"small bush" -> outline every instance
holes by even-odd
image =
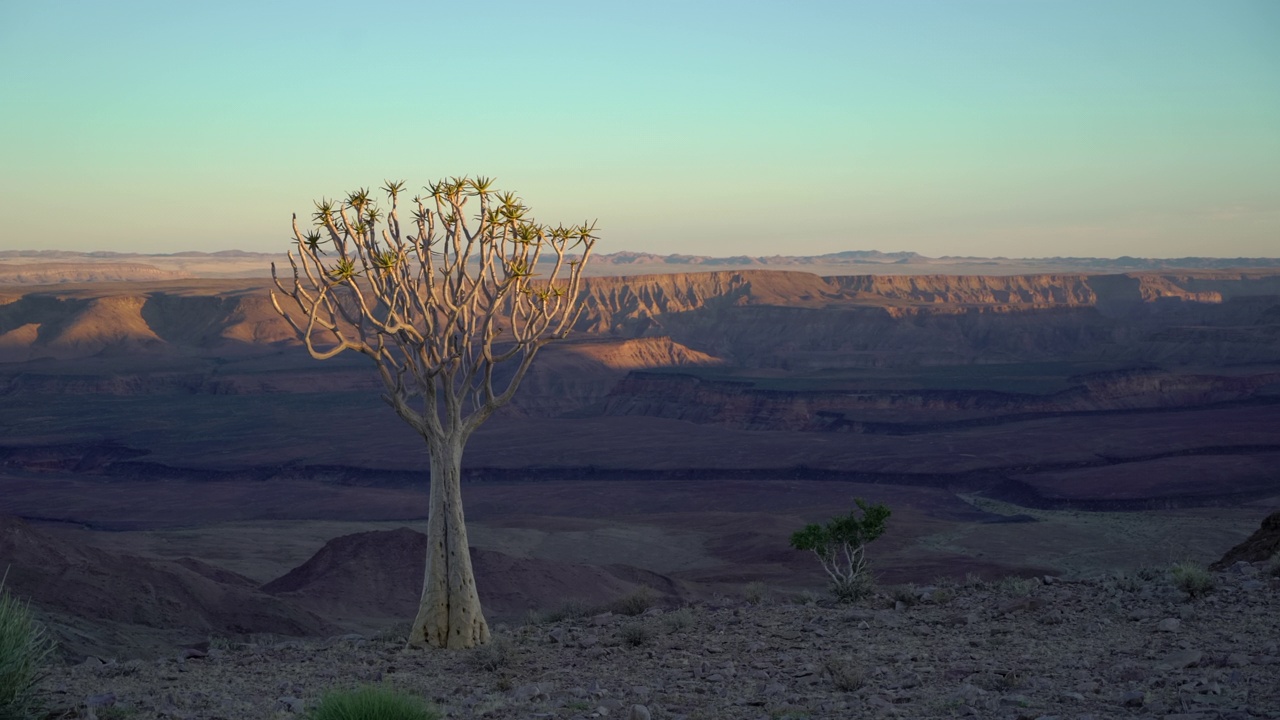
[[[655,602],[654,591],[647,587],[642,586],[634,591],[613,601],[610,605],[610,609],[617,614],[629,616],[636,616],[642,614],[653,606]]]
[[[477,647],[469,651],[468,661],[471,666],[478,670],[493,672],[512,664],[513,660],[514,648],[510,640],[504,636],[494,636],[489,643]]]
[[[920,598],[917,590],[915,586],[910,584],[894,586],[890,590],[890,595],[895,604],[900,602],[909,607],[916,605]]]
[[[802,590],[794,597],[794,604],[809,606],[817,604],[821,598],[818,594],[810,590]]]
[[[853,602],[871,594],[872,582],[865,554],[865,546],[882,535],[885,531],[891,511],[884,504],[868,505],[863,499],[855,498],[857,510],[830,520],[826,525],[810,524],[793,534],[790,539],[791,546],[798,550],[814,552],[830,579],[832,592],[840,602]]]
[[[929,602],[936,605],[948,605],[955,597],[955,591],[953,587],[949,586],[936,587],[928,596]]]
[[[36,687],[43,678],[43,665],[54,650],[54,643],[43,628],[34,618],[28,605],[11,596],[5,587],[4,578],[0,578],[0,718],[20,720],[37,714],[42,706]]]
[[[753,581],[745,586],[743,591],[744,599],[751,604],[761,604],[768,598],[768,587],[763,582],[757,581]]]
[[[1272,556],[1268,562],[1266,573],[1273,577],[1280,577],[1280,552],[1278,552]]]
[[[564,620],[568,620],[581,619],[590,616],[593,612],[594,608],[578,601],[570,600],[546,614],[545,619],[548,622],[558,622]]]
[[[845,658],[835,657],[827,660],[825,664],[825,668],[831,677],[833,683],[838,690],[845,692],[851,692],[861,689],[866,681],[866,670],[859,665]]]
[[[1208,570],[1201,566],[1191,562],[1182,562],[1174,565],[1171,570],[1171,575],[1174,585],[1192,597],[1199,597],[1205,595],[1213,589],[1215,584],[1214,578]]]
[[[1022,597],[1030,594],[1039,584],[1034,578],[1023,578],[1015,576],[1005,576],[998,581],[997,588],[1001,593],[1016,597]]]
[[[623,643],[630,646],[637,647],[645,645],[652,641],[655,634],[652,627],[646,623],[642,622],[633,622],[622,627],[620,631],[620,636]]]
[[[354,690],[332,691],[326,694],[309,714],[310,720],[440,720],[441,714],[421,699],[380,686],[365,686]]]
[[[669,633],[676,633],[688,629],[693,625],[694,617],[690,609],[686,608],[681,608],[668,613],[663,617],[663,621]]]

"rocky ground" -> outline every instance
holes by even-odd
[[[1167,569],[1106,578],[1072,581],[1010,578],[997,583],[967,582],[924,588],[891,588],[856,605],[835,605],[812,597],[780,599],[757,585],[738,598],[692,607],[642,610],[642,597],[605,614],[561,613],[514,627],[496,627],[494,644],[468,652],[406,651],[400,638],[347,636],[329,640],[243,643],[214,638],[209,647],[189,648],[159,661],[91,659],[54,669],[45,683],[56,718],[233,719],[300,717],[325,691],[361,683],[381,683],[430,700],[449,718],[598,718],[658,719],[905,718],[1280,718],[1280,572],[1275,564],[1239,562],[1212,576],[1215,588],[1193,598]]]

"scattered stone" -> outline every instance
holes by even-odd
[[[1176,632],[1180,629],[1181,621],[1177,618],[1165,618],[1160,621],[1157,626],[1157,630],[1161,632]]]
[[[1126,707],[1142,707],[1146,702],[1146,692],[1134,690],[1124,692],[1120,697],[1120,703]]]
[[[1193,666],[1199,664],[1203,656],[1202,652],[1198,650],[1182,650],[1166,656],[1160,661],[1159,666],[1166,669],[1181,669]]]
[[[85,705],[91,708],[111,707],[115,705],[117,701],[117,696],[113,693],[110,692],[101,694],[93,695],[86,698]]]
[[[528,702],[533,700],[546,698],[546,695],[538,684],[526,684],[514,688],[510,693],[511,698],[517,702]]]
[[[200,648],[176,649],[159,661],[105,662],[97,658],[53,668],[43,687],[54,697],[77,698],[87,718],[87,697],[112,694],[140,720],[221,719],[302,717],[327,690],[391,677],[397,690],[420,693],[449,717],[494,720],[545,720],[720,718],[913,718],[946,717],[1038,720],[1129,717],[1219,720],[1280,716],[1280,640],[1280,591],[1245,592],[1244,584],[1261,576],[1235,565],[1218,577],[1220,592],[1191,602],[1166,600],[1162,591],[1110,593],[1115,579],[1055,581],[1033,588],[1031,596],[1013,598],[992,584],[938,588],[950,596],[946,604],[924,602],[895,613],[884,596],[853,605],[768,603],[746,606],[739,602],[688,607],[690,622],[674,633],[655,621],[655,640],[640,649],[620,646],[608,615],[537,625],[493,628],[495,639],[508,644],[509,664],[495,672],[473,665],[467,653],[405,650],[402,641],[358,640],[352,637],[255,645],[243,642],[224,654]],[[1167,620],[1178,620],[1176,630],[1159,630]]]

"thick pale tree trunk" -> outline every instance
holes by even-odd
[[[461,496],[460,472],[464,441],[459,437],[437,439],[430,442],[431,464],[429,516],[427,529],[428,545],[420,607],[410,632],[409,645],[419,647],[467,648],[488,642],[490,631],[484,618],[476,588],[470,557]]]

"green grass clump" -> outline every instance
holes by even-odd
[[[653,590],[645,586],[641,586],[632,592],[613,601],[610,605],[611,611],[621,615],[632,616],[640,615],[655,605],[655,594]]]
[[[440,720],[442,714],[421,699],[379,686],[367,686],[349,690],[338,690],[327,693],[311,711],[308,717],[312,720]]]
[[[585,618],[595,613],[598,609],[576,600],[569,600],[560,605],[559,607],[546,613],[543,619],[546,622],[554,623],[566,620],[575,620]]]
[[[648,644],[654,639],[655,634],[654,630],[648,623],[640,622],[634,622],[622,627],[620,631],[620,637],[624,645],[635,647],[639,647]]]
[[[663,617],[663,622],[668,632],[674,634],[686,630],[692,626],[694,622],[694,616],[692,612],[689,608],[680,608],[669,613]]]
[[[1192,597],[1200,597],[1211,591],[1215,585],[1214,577],[1208,570],[1197,564],[1190,562],[1182,562],[1174,565],[1171,570],[1171,575],[1175,586],[1182,590]]]
[[[43,707],[36,688],[43,677],[43,665],[54,649],[54,643],[43,628],[34,618],[28,605],[11,596],[5,587],[4,578],[0,578],[0,720],[25,720],[36,716]]]

